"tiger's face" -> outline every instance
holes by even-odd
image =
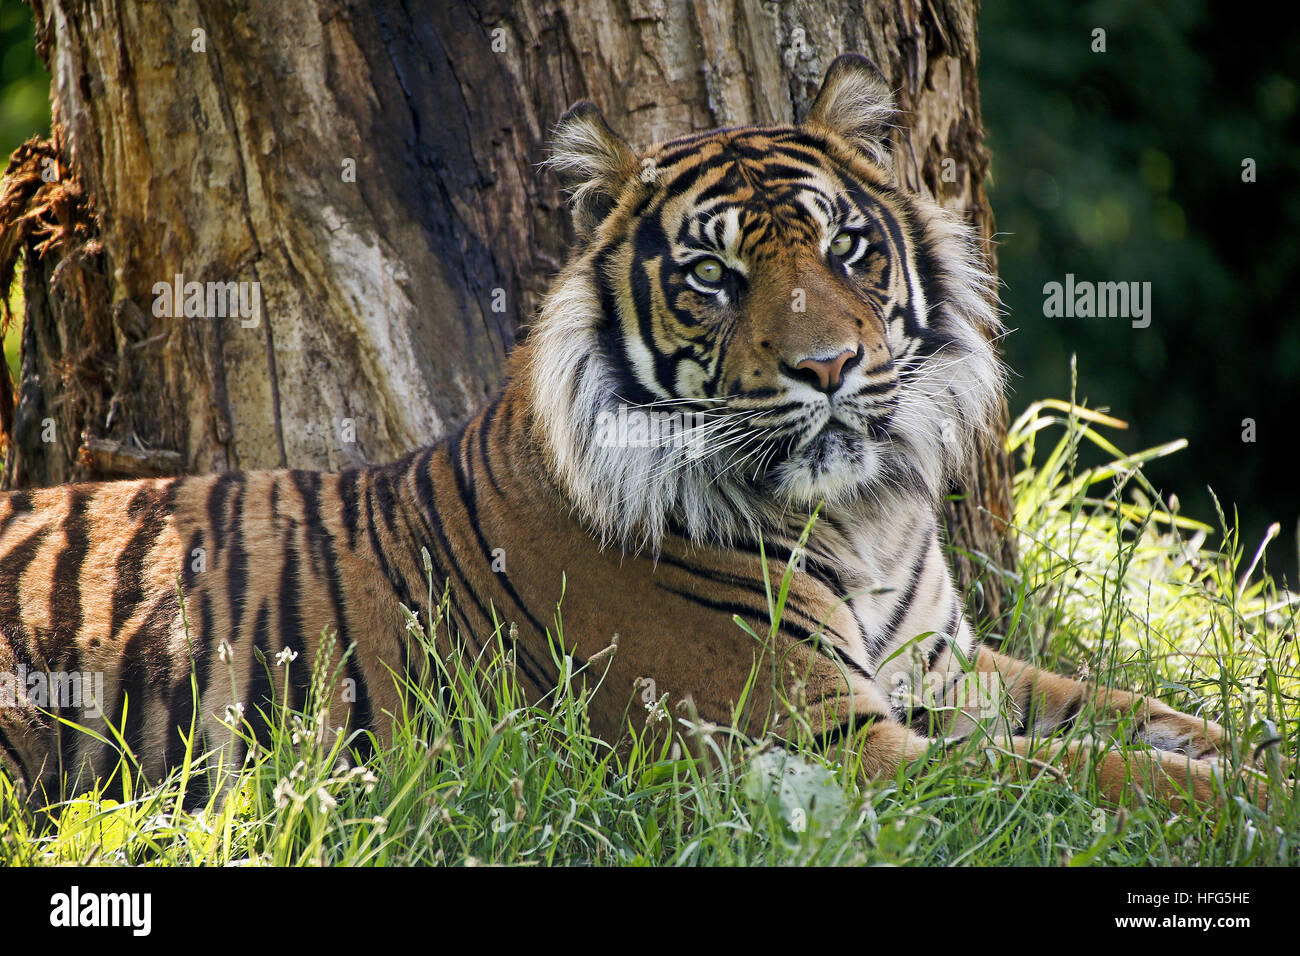
[[[923,332],[925,302],[909,249],[905,216],[881,182],[864,181],[832,158],[826,141],[800,129],[726,131],[664,144],[641,161],[650,182],[637,198],[637,214],[612,228],[599,257],[606,290],[626,290],[603,337],[607,355],[621,371],[625,395],[643,407],[669,407],[694,413],[701,437],[727,438],[733,475],[794,501],[837,500],[880,476],[903,371],[927,345]]]
[[[689,529],[762,523],[762,512],[883,498],[897,490],[937,498],[944,480],[965,459],[971,436],[987,421],[1001,385],[1000,368],[981,330],[996,328],[990,283],[963,224],[931,202],[892,183],[882,137],[891,111],[887,94],[862,58],[841,57],[833,67],[805,122],[799,126],[724,130],[672,140],[637,157],[589,103],[571,109],[557,131],[556,167],[569,181],[583,251],[551,296],[537,328],[540,354],[532,360],[543,419],[565,434],[550,442],[558,472],[611,526],[634,525],[659,511]],[[603,442],[583,425],[628,415],[651,419],[644,442]]]

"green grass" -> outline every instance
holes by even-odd
[[[22,281],[23,265],[20,261],[15,270],[14,280],[9,292],[8,311],[9,320],[4,327],[2,339],[4,361],[8,368],[11,381],[17,383],[20,377],[21,363],[20,351],[25,304]],[[1,379],[0,385],[8,387]]]
[[[350,742],[321,718],[273,707],[269,743],[228,774],[229,796],[188,812],[181,805],[183,789],[204,761],[195,758],[158,786],[141,786],[128,757],[119,764],[126,799],[114,802],[95,792],[50,809],[50,822],[19,807],[7,782],[0,777],[0,864],[56,863],[249,865],[506,864],[660,865],[855,864],[1239,865],[1300,863],[1300,806],[1282,786],[1267,810],[1255,808],[1228,782],[1224,807],[1177,815],[1137,794],[1125,808],[1105,804],[1087,778],[1063,783],[1050,773],[1007,780],[1005,755],[975,740],[918,762],[892,779],[859,786],[852,773],[808,749],[786,749],[675,714],[675,740],[651,731],[616,752],[589,734],[585,704],[600,685],[602,659],[574,673],[558,613],[552,647],[562,684],[540,707],[524,700],[499,639],[470,667],[457,655],[437,661],[447,692],[415,688],[392,745],[354,769],[341,760]],[[1266,552],[1236,541],[1232,521],[1219,516],[1217,532],[1161,503],[1141,475],[1142,463],[1181,445],[1124,455],[1105,436],[1120,422],[1066,403],[1044,401],[1014,422],[1009,441],[1022,466],[1014,486],[1021,566],[1009,579],[1013,607],[986,639],[1044,666],[1157,695],[1182,710],[1218,718],[1229,728],[1237,762],[1261,750],[1274,781],[1296,776],[1299,673],[1296,658],[1296,599],[1268,578]],[[1076,462],[1084,442],[1104,449],[1112,463],[1084,470]],[[774,620],[793,571],[769,585]],[[426,642],[440,619],[411,622],[413,636]],[[318,700],[338,676],[316,672]]]

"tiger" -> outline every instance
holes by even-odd
[[[389,741],[404,698],[395,676],[423,673],[405,609],[429,612],[429,576],[445,587],[445,620],[436,651],[474,656],[503,631],[522,689],[541,701],[560,680],[551,624],[563,589],[564,653],[574,668],[598,662],[604,681],[587,703],[592,733],[614,743],[650,718],[628,703],[647,678],[670,710],[688,704],[701,722],[780,737],[792,724],[758,717],[797,698],[799,719],[826,752],[850,756],[864,781],[882,779],[981,732],[1012,757],[1096,774],[1101,793],[1118,802],[1135,786],[1175,805],[1213,803],[1223,788],[1224,728],[1152,698],[1067,678],[999,653],[979,640],[945,557],[940,507],[978,442],[995,433],[1007,374],[989,338],[1001,328],[995,280],[969,222],[896,179],[888,137],[898,117],[891,90],[867,58],[848,53],[833,60],[801,123],[695,132],[636,152],[591,102],[576,103],[555,126],[549,165],[568,196],[576,244],[510,359],[504,389],[459,431],[389,464],[336,471],[276,470],[77,484],[0,495],[0,670],[15,699],[0,711],[0,763],[28,799],[51,802],[109,774],[126,748],[150,781],[178,767],[192,731],[200,750],[228,748],[237,766],[249,746],[230,715],[241,715],[262,742],[269,700],[305,707],[311,669],[269,663],[325,655],[354,691],[330,702],[329,722],[357,731],[357,760]],[[102,713],[91,719],[29,693],[32,673],[103,675]],[[1005,725],[993,729],[958,698],[971,674],[996,684]],[[1142,750],[1127,755],[1086,738],[1050,740],[1088,715],[1089,727],[1123,727]],[[768,595],[773,562],[789,591],[774,627]]]

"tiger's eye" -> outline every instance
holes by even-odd
[[[842,232],[835,236],[830,245],[830,250],[832,254],[838,257],[842,257],[848,254],[852,249],[854,245],[854,236],[848,232]]]
[[[724,273],[724,267],[719,260],[712,258],[705,258],[696,264],[693,271],[696,277],[702,281],[711,284],[715,284],[721,281]]]

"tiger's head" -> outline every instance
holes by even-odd
[[[525,378],[550,467],[578,513],[607,540],[654,548],[668,528],[699,541],[725,541],[813,508],[888,508],[901,496],[935,502],[968,460],[975,435],[992,424],[1004,377],[986,334],[998,328],[994,277],[985,268],[969,227],[933,202],[894,183],[886,142],[893,112],[891,95],[865,57],[845,55],[834,61],[806,118],[800,125],[720,130],[673,139],[638,156],[589,102],[575,105],[556,127],[551,164],[569,191],[580,248],[553,286],[530,336]]]

